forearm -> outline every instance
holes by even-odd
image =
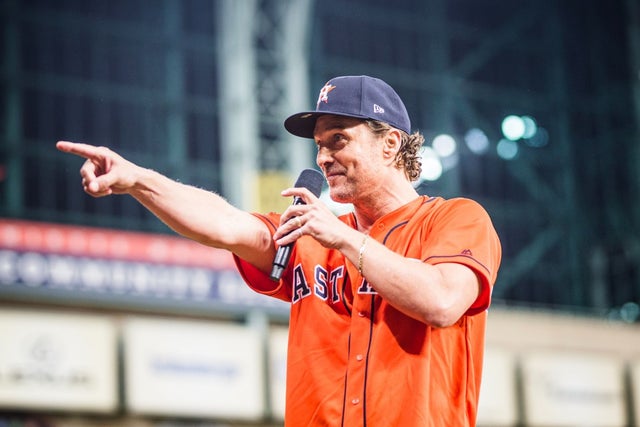
[[[467,310],[477,296],[479,288],[477,278],[470,268],[456,264],[448,264],[432,265],[424,263],[419,260],[407,258],[390,250],[380,243],[354,230],[354,234],[345,239],[345,245],[340,249],[349,260],[361,270],[363,275],[376,292],[390,304],[407,315],[430,325],[438,327],[448,326],[456,322]]]
[[[263,223],[252,215],[236,208],[219,195],[199,188],[174,181],[152,170],[141,168],[137,171],[136,183],[128,193],[177,233],[188,238],[209,246],[230,250],[258,267],[265,270],[269,268],[274,252],[273,243]]]
[[[225,215],[226,206],[218,195],[172,180],[152,170],[141,168],[136,173],[135,185],[129,190],[129,194],[133,197],[177,233],[196,241],[214,246],[223,246],[215,241],[216,230],[213,228],[217,222],[212,221],[214,215]]]

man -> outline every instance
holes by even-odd
[[[285,425],[290,426],[474,426],[480,385],[486,315],[501,256],[500,242],[485,210],[472,200],[419,196],[411,183],[420,173],[418,151],[424,139],[418,132],[412,133],[408,113],[395,91],[383,81],[363,75],[332,78],[321,90],[315,111],[296,114],[286,119],[285,126],[292,134],[316,140],[318,165],[327,179],[332,200],[353,204],[354,211],[338,218],[306,188],[288,188],[281,195],[299,197],[307,204],[294,204],[281,214],[251,214],[240,211],[215,194],[175,182],[155,172],[136,166],[104,147],[58,142],[58,149],[87,158],[81,170],[84,190],[92,196],[129,193],[177,232],[201,243],[233,252],[241,276],[255,291],[291,302]],[[277,247],[294,242],[291,259],[280,281],[268,278]]]

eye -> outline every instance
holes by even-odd
[[[348,140],[347,135],[341,132],[332,132],[323,138],[315,139],[316,147],[318,151],[324,148],[331,151],[335,151],[340,149],[346,145]]]

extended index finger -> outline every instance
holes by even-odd
[[[98,147],[87,144],[81,143],[75,143],[67,141],[58,141],[56,144],[56,148],[61,151],[73,154],[89,159],[93,158],[99,155],[99,151]]]

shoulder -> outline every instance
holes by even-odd
[[[483,215],[488,215],[486,209],[478,202],[472,199],[461,197],[448,199],[440,198],[434,198],[433,209],[445,213],[468,215],[476,214]]]
[[[493,227],[492,221],[486,209],[478,202],[472,199],[461,197],[448,199],[437,198],[429,203],[425,203],[425,210],[423,214],[427,227],[456,227],[454,228],[474,226]]]

